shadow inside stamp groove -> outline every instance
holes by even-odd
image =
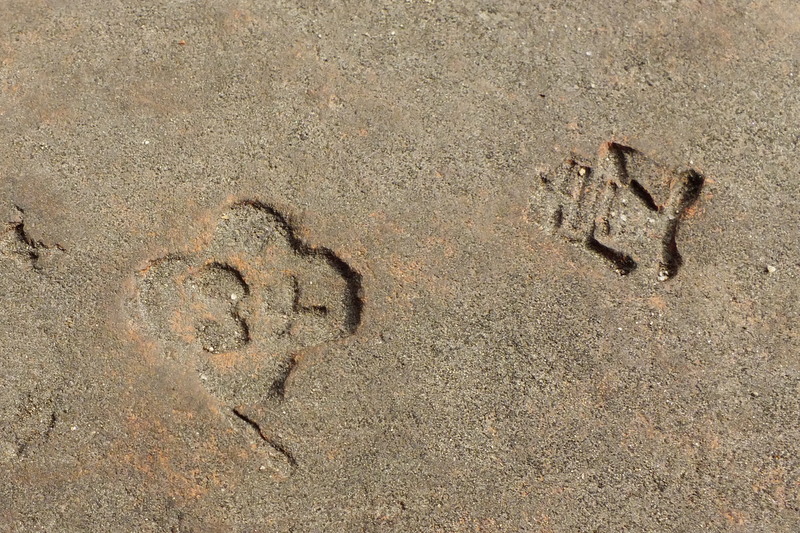
[[[308,245],[298,238],[294,228],[287,218],[272,206],[257,200],[243,200],[230,205],[231,209],[241,206],[245,206],[261,210],[273,217],[280,227],[293,250],[298,254],[313,257],[319,257],[323,259],[347,282],[347,294],[345,305],[347,311],[346,328],[350,334],[355,333],[361,322],[364,305],[362,295],[362,276],[330,249],[325,247],[316,247]]]
[[[261,440],[281,455],[288,464],[293,468],[297,468],[297,462],[292,453],[281,443],[276,439],[268,435],[257,422],[245,414],[239,408],[233,408],[231,411],[234,416],[246,424],[256,434],[256,438]]]
[[[363,310],[361,275],[329,248],[312,246],[301,240],[288,218],[276,209],[260,201],[244,200],[225,206],[207,242],[201,247],[190,252],[170,254],[150,261],[138,274],[138,307],[148,327],[162,340],[167,355],[192,365],[205,389],[223,404],[233,426],[253,444],[267,444],[259,449],[270,468],[283,475],[296,466],[296,460],[284,445],[253,414],[265,408],[274,409],[285,400],[287,384],[297,366],[298,358],[304,351],[355,334],[361,322]]]
[[[552,233],[597,255],[616,272],[623,276],[631,273],[645,260],[657,263],[657,280],[665,281],[675,276],[684,262],[678,248],[677,238],[680,225],[688,210],[698,199],[704,183],[704,177],[692,168],[679,172],[656,163],[634,148],[613,142],[606,142],[601,145],[592,167],[570,158],[566,159],[560,167],[539,175],[530,209],[538,214],[539,223]]]
[[[58,243],[46,242],[34,238],[26,227],[25,210],[17,205],[13,205],[18,214],[14,220],[6,222],[4,230],[0,230],[0,254],[14,258],[40,274],[43,270],[42,259],[53,252],[67,252],[66,248]]]

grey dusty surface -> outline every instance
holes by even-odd
[[[800,6],[793,0],[543,1],[174,1],[0,0],[0,532],[800,532]]]

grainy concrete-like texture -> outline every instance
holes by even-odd
[[[0,530],[14,532],[798,532],[800,528],[800,10],[796,0],[522,1],[232,1],[0,0]]]

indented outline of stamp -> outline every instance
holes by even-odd
[[[297,364],[297,353],[353,335],[360,324],[362,311],[361,276],[329,248],[311,246],[301,240],[285,216],[268,204],[246,199],[223,209],[209,242],[188,252],[173,253],[150,261],[139,273],[137,281],[137,305],[147,329],[162,342],[165,355],[189,366],[196,371],[203,386],[225,406],[231,425],[244,432],[252,444],[260,444],[268,466],[282,476],[288,475],[297,465],[293,455],[277,433],[257,421],[258,405],[272,405],[273,411],[284,399],[286,385]]]
[[[602,144],[593,167],[570,158],[555,170],[539,174],[531,205],[532,216],[540,226],[568,241],[579,245],[601,258],[620,275],[628,275],[646,260],[657,265],[656,276],[659,281],[665,281],[675,276],[684,262],[677,245],[678,229],[689,208],[697,201],[704,182],[703,176],[693,169],[675,171],[656,163],[633,148],[612,142]]]

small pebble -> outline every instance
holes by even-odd
[[[777,270],[775,266],[769,265],[767,265],[766,268],[766,272],[770,274],[774,273]]]

